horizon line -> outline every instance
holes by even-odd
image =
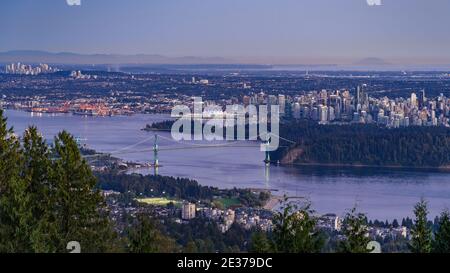
[[[432,57],[414,58],[415,60],[411,60],[407,57],[376,57],[372,56],[364,57],[345,57],[341,56],[313,57],[289,56],[209,56],[187,55],[169,55],[157,53],[84,53],[69,51],[57,51],[34,49],[15,49],[0,51],[1,56],[10,53],[39,53],[55,55],[60,55],[69,54],[87,57],[97,57],[101,56],[110,57],[116,56],[125,57],[135,57],[144,56],[165,58],[169,60],[184,59],[189,59],[189,58],[202,60],[207,62],[191,63],[178,63],[136,62],[104,62],[98,63],[63,62],[60,64],[81,64],[90,65],[94,64],[99,65],[101,64],[106,65],[110,64],[121,65],[180,65],[255,65],[278,66],[356,66],[365,67],[369,66],[390,67],[400,66],[398,67],[430,66],[439,67],[446,66],[450,67],[450,58],[446,57]],[[32,57],[32,55],[27,56],[25,55],[21,58]],[[441,60],[436,62],[435,60]]]

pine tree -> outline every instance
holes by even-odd
[[[48,252],[47,244],[43,241],[44,235],[48,231],[48,227],[43,228],[41,224],[45,222],[45,211],[51,209],[45,205],[47,204],[45,195],[48,181],[49,165],[48,151],[47,147],[37,132],[36,128],[32,127],[26,130],[23,140],[23,147],[21,148],[19,139],[14,135],[12,129],[7,129],[6,120],[0,112],[1,120],[1,126],[0,140],[2,148],[1,169],[1,181],[2,189],[0,211],[2,240],[0,244],[1,251],[6,252]]]
[[[412,238],[409,247],[412,253],[430,253],[431,251],[432,237],[432,233],[431,229],[428,225],[427,214],[428,216],[427,202],[422,198],[421,201],[415,205],[414,213],[416,218],[415,217],[414,223],[411,230],[411,234]]]
[[[435,234],[435,239],[433,243],[433,252],[436,253],[450,253],[450,213],[447,209],[446,211],[442,212],[441,216],[439,217],[438,228]]]
[[[21,175],[27,184],[27,193],[29,197],[29,202],[28,207],[31,212],[33,217],[28,224],[32,231],[29,235],[31,243],[31,252],[52,252],[56,251],[50,242],[50,230],[55,229],[51,222],[51,211],[53,207],[51,200],[51,196],[53,187],[50,176],[51,170],[51,161],[49,148],[38,131],[36,127],[30,127],[25,132],[22,140],[23,144],[22,152],[23,154],[23,162]]]
[[[399,226],[399,224],[397,220],[398,219],[394,219],[392,225],[393,228],[398,228]]]
[[[356,208],[354,208],[349,212],[347,213],[343,221],[343,233],[346,239],[339,243],[339,251],[345,253],[367,253],[371,251],[370,249],[366,249],[370,241],[368,234],[367,219],[365,214],[361,213],[357,213]]]
[[[316,228],[317,219],[312,216],[313,212],[310,208],[309,203],[300,208],[295,205],[288,203],[281,211],[275,215],[273,220],[274,224],[273,235],[274,250],[277,252],[288,253],[317,253],[321,251],[324,241],[321,235]]]
[[[32,216],[31,212],[28,208],[30,201],[27,191],[27,183],[20,176],[22,157],[20,149],[20,143],[18,138],[14,133],[12,129],[7,127],[7,120],[3,115],[3,111],[0,109],[0,252],[30,252],[30,242],[29,238],[30,228],[28,225]]]
[[[105,203],[99,192],[96,188],[96,179],[93,175],[90,168],[79,152],[78,146],[71,135],[63,130],[55,139],[54,144],[54,151],[57,158],[52,165],[52,182],[55,188],[52,194],[53,212],[53,216],[57,229],[52,233],[52,238],[56,251],[60,251],[64,252],[68,242],[73,241],[78,241],[81,245],[82,252],[105,252],[115,250],[115,235],[111,227],[105,208]]]
[[[26,130],[23,137],[23,145],[21,145],[19,138],[15,136],[12,129],[7,127],[7,121],[0,109],[0,252],[66,252],[66,246],[69,241],[80,241],[83,252],[101,252],[117,250],[117,244],[116,235],[113,231],[108,218],[103,198],[95,188],[96,180],[91,172],[90,168],[82,158],[74,139],[66,132],[62,132],[55,139],[55,146],[52,156],[48,147],[36,128],[32,127]],[[53,163],[51,157],[57,158]]]

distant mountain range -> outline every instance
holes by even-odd
[[[204,64],[242,64],[241,61],[218,57],[197,57],[193,56],[175,57],[170,57],[154,54],[138,54],[134,55],[112,54],[80,54],[68,52],[62,52],[54,53],[45,51],[23,50],[0,52],[0,63],[22,62],[23,63],[40,63],[63,64],[82,64],[86,65],[95,64],[136,64],[140,65],[147,64],[162,64],[181,65]],[[385,65],[391,65],[382,59],[372,57],[360,60],[352,64],[358,66]],[[303,64],[306,66],[320,66],[318,67],[336,66],[335,64],[319,65]]]
[[[232,64],[237,63],[236,61],[224,58],[216,57],[197,57],[193,56],[175,57],[169,57],[160,55],[142,54],[131,55],[111,54],[81,54],[66,52],[55,53],[43,51],[21,50],[17,51],[0,52],[0,63],[10,63],[14,62],[31,63],[69,64]]]
[[[240,60],[236,60],[220,57],[198,57],[194,56],[172,57],[154,54],[138,54],[134,55],[116,54],[82,54],[67,52],[62,52],[56,53],[44,51],[26,50],[17,50],[15,51],[0,52],[0,63],[7,64],[7,63],[20,62],[30,64],[46,63],[60,65],[104,65],[111,66],[140,67],[147,65],[154,66],[154,65],[177,66],[196,65],[196,68],[200,68],[205,67],[209,68],[213,65],[219,65],[219,68],[241,68],[241,66],[250,69],[268,69],[291,70],[342,70],[381,71],[404,70],[420,70],[427,71],[431,70],[444,71],[450,70],[450,64],[438,64],[406,65],[390,63],[380,58],[373,57],[365,58],[349,64],[300,64],[295,65],[271,64],[254,64]]]
[[[368,57],[370,58],[365,58],[358,61],[353,64],[357,65],[368,66],[374,65],[377,66],[388,65],[392,65],[391,63],[387,62],[384,60],[380,58],[372,57]]]

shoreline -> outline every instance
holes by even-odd
[[[141,115],[171,115],[170,111],[166,111],[144,112],[139,112],[139,111],[127,113],[121,113],[119,112],[111,114],[105,115],[100,114],[78,113],[77,113],[73,111],[33,111],[29,109],[19,108],[15,108],[7,107],[2,109],[2,110],[26,112],[27,113],[39,115],[47,115],[51,116],[58,115],[68,115],[86,117],[97,117],[101,118],[114,117],[128,116]]]
[[[362,169],[367,168],[374,169],[374,168],[390,170],[400,170],[423,171],[431,171],[450,172],[450,166],[433,167],[431,166],[422,167],[418,166],[409,166],[387,165],[378,165],[356,164],[351,164],[329,163],[280,163],[279,166],[290,167],[300,166],[317,167],[333,167]]]

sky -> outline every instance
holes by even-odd
[[[19,50],[42,50],[54,52],[129,54],[157,54],[175,57],[181,56],[224,57],[251,63],[302,63],[315,64],[350,63],[369,57],[381,58],[387,62],[394,63],[429,64],[450,63],[450,0],[382,0],[382,5],[368,5],[367,0],[81,0],[81,5],[69,6],[65,0],[0,0],[0,51]],[[370,0],[376,3],[380,0]]]

